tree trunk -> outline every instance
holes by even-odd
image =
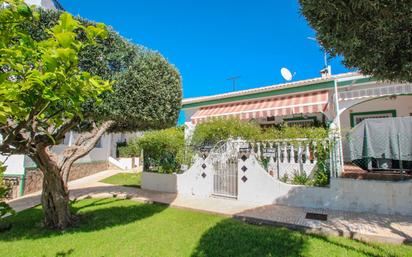
[[[71,214],[69,206],[69,194],[67,186],[64,182],[60,171],[55,162],[46,156],[42,158],[38,155],[35,161],[37,163],[43,174],[43,186],[41,200],[44,217],[43,223],[45,227],[56,229],[64,229],[72,226],[75,220],[75,216]]]
[[[58,155],[52,152],[50,142],[46,140],[40,141],[36,145],[35,151],[31,156],[38,166],[44,175],[43,180],[43,188],[41,201],[44,215],[44,226],[56,229],[64,229],[73,225],[76,217],[70,212],[69,203],[69,192],[67,186],[70,170],[74,162],[88,153],[92,150],[103,133],[115,123],[112,121],[105,121],[100,127],[96,127],[90,132],[79,137],[76,141],[74,146],[66,148],[63,152]]]
[[[74,221],[74,217],[71,213],[69,207],[69,193],[67,188],[64,184],[62,178],[58,175],[54,174],[54,172],[47,172],[47,170],[44,174],[43,185],[42,198],[41,200],[43,209],[44,217],[44,226],[51,228],[64,229],[71,226]]]

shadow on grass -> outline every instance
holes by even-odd
[[[338,237],[328,237],[319,235],[307,234],[303,232],[279,227],[250,225],[233,219],[226,219],[211,228],[203,234],[198,244],[192,253],[192,257],[212,257],[217,256],[221,257],[238,256],[269,256],[273,257],[304,256],[358,256],[381,257],[409,256],[406,248],[402,250],[401,248],[396,250],[389,246],[381,248],[379,244],[371,244],[355,240],[351,240]],[[313,253],[313,249],[321,249],[321,252]]]
[[[73,212],[79,215],[79,221],[74,227],[63,231],[50,230],[41,227],[42,211],[40,207],[33,208],[23,211],[12,217],[5,219],[12,224],[12,229],[4,233],[0,233],[0,241],[11,241],[25,239],[49,238],[65,234],[72,233],[98,231],[99,230],[131,223],[147,218],[166,209],[167,205],[149,204],[143,204],[121,199],[111,198],[106,198],[102,199],[87,199],[74,204],[72,207]]]
[[[192,257],[221,256],[219,257],[230,256],[280,256],[284,257],[291,256],[301,256],[306,243],[306,237],[298,232],[280,228],[273,228],[244,224],[240,221],[228,219],[219,223],[207,231],[200,240],[198,245],[192,254]]]
[[[386,250],[374,244],[368,243],[354,239],[349,239],[352,241],[342,240],[332,240],[329,238],[324,236],[316,235],[311,235],[311,236],[320,240],[324,243],[333,245],[334,246],[338,248],[342,248],[350,252],[350,251],[358,253],[366,256],[373,257],[397,257],[398,255],[387,252]]]

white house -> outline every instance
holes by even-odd
[[[343,148],[343,161],[348,163],[348,147],[345,139],[348,132],[355,126],[362,121],[369,118],[376,118],[403,117],[412,115],[412,84],[383,82],[356,72],[333,75],[328,75],[316,78],[257,88],[209,96],[190,98],[183,100],[182,107],[185,113],[185,123],[188,128],[186,132],[188,137],[197,124],[215,118],[224,118],[233,117],[248,121],[252,120],[258,123],[263,127],[269,127],[283,122],[290,125],[311,126],[317,121],[328,124],[332,124],[340,130]]]
[[[64,10],[63,6],[60,4],[58,0],[25,0],[25,2],[29,5],[35,5],[41,7],[45,9],[63,10]]]
[[[333,75],[328,75],[316,78],[215,95],[183,99],[182,107],[185,113],[186,137],[188,138],[198,124],[214,118],[235,118],[247,121],[253,121],[265,127],[285,122],[290,125],[311,126],[317,121],[330,126],[335,131],[325,140],[330,150],[323,165],[330,174],[330,184],[323,187],[292,184],[290,180],[282,180],[282,173],[297,171],[313,175],[319,160],[316,147],[307,139],[296,142],[284,140],[264,142],[246,142],[242,140],[231,140],[219,143],[209,150],[203,150],[190,168],[181,174],[160,174],[144,172],[142,179],[142,188],[154,190],[172,192],[199,197],[221,197],[263,204],[280,204],[303,207],[355,211],[361,211],[410,215],[412,211],[412,179],[411,170],[394,166],[388,166],[386,171],[370,169],[365,170],[357,167],[356,171],[348,153],[348,143],[345,136],[358,124],[365,124],[364,120],[384,118],[388,121],[397,120],[401,117],[411,123],[410,117],[412,113],[412,84],[384,82],[355,72]],[[346,175],[352,172],[362,172],[354,180]],[[263,160],[269,161],[270,170],[265,167]],[[406,148],[412,153],[409,140]],[[390,146],[392,152],[397,153],[396,147]],[[376,141],[387,142],[386,137]],[[370,174],[380,175],[371,179]],[[400,181],[391,181],[395,177]]]

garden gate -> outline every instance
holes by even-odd
[[[233,198],[237,198],[238,190],[238,151],[237,146],[228,142],[222,142],[217,144],[211,152],[214,172],[213,177],[213,190],[212,194],[215,196]]]

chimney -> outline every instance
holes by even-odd
[[[331,73],[331,66],[329,65],[324,68],[325,69],[320,70],[321,77],[324,78],[330,78],[332,74]]]

